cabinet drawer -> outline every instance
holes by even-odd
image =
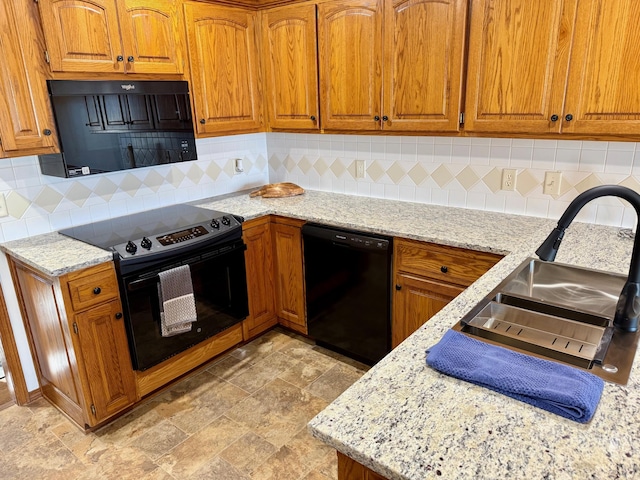
[[[401,239],[396,239],[395,244],[395,254],[396,270],[465,286],[469,286],[503,257],[494,254],[414,241]]]
[[[114,298],[118,297],[118,287],[117,280],[113,271],[109,269],[71,280],[68,283],[69,292],[74,311],[78,311]]]

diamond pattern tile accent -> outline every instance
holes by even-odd
[[[64,197],[61,193],[46,185],[40,192],[33,202],[40,207],[44,208],[47,212],[52,213],[60,203]],[[7,197],[7,209],[12,217],[20,218],[29,206],[29,202],[23,196],[13,190]],[[12,195],[15,195],[13,209],[9,202]],[[23,204],[23,201],[28,202],[25,208]]]
[[[575,189],[580,193],[582,193],[587,190],[596,186],[604,184],[598,176],[594,174],[590,174],[584,179],[575,185]]]
[[[143,183],[153,191],[156,193],[165,180],[164,177],[154,170],[151,170],[145,178]]]
[[[93,193],[99,196],[104,200],[108,202],[112,198],[114,193],[116,192],[118,188],[116,184],[107,178],[102,177],[98,182],[93,190]]]
[[[134,197],[142,184],[142,182],[134,175],[130,173],[127,173],[121,182],[119,186],[121,190],[122,190],[128,194],[132,197]]]
[[[301,160],[298,165],[298,166],[303,173],[306,174],[313,168],[313,166],[310,161],[305,157],[307,156],[303,156]]]
[[[250,158],[249,158],[245,156],[243,159],[243,165],[244,171],[245,173],[249,173],[253,167],[254,165]]]
[[[459,183],[463,186],[465,190],[469,190],[481,179],[478,175],[470,166],[466,166],[456,177]]]
[[[267,165],[267,161],[264,156],[260,155],[258,155],[258,156],[255,163],[256,168],[260,171],[263,171]]]
[[[375,182],[377,182],[385,173],[384,169],[382,167],[378,162],[374,160],[369,166],[367,169],[367,173],[371,179]]]
[[[322,176],[327,172],[328,168],[328,167],[325,161],[321,158],[319,158],[314,164],[314,168],[318,173],[321,177]]]
[[[497,167],[493,169],[482,178],[482,180],[487,186],[494,194],[498,192],[501,187],[501,170]]]
[[[340,159],[336,159],[331,165],[330,168],[331,170],[337,178],[341,177],[346,171],[346,169]]]
[[[215,162],[211,162],[209,166],[207,167],[205,171],[206,175],[210,177],[213,181],[217,180],[222,170]]]
[[[620,185],[627,187],[637,192],[640,192],[640,184],[634,177],[630,176],[620,182]]]
[[[530,192],[542,183],[526,169],[517,175],[516,184],[516,189],[522,196],[526,196]]]
[[[291,173],[296,166],[296,163],[290,155],[289,156],[288,154],[283,163],[284,166],[289,173]]]
[[[346,171],[350,174],[353,179],[356,179],[356,164],[354,159],[346,168]]]
[[[197,165],[196,164],[192,164],[188,171],[186,175],[193,183],[197,185],[200,181],[202,178],[204,174],[203,170]]]
[[[427,179],[429,175],[428,173],[421,164],[417,164],[409,170],[408,174],[412,181],[417,185],[419,185]]]
[[[282,163],[278,155],[274,154],[270,157],[268,164],[269,163],[273,169],[277,171],[282,165]]]
[[[431,176],[438,185],[442,188],[451,182],[454,178],[450,171],[446,167],[442,164],[432,172]]]
[[[235,161],[232,159],[228,159],[225,164],[222,170],[229,178],[233,178],[235,174]]]
[[[91,189],[82,184],[78,182],[74,182],[72,186],[65,192],[65,197],[69,200],[76,204],[78,207],[82,207],[86,201],[92,193]]]
[[[177,166],[173,166],[170,171],[166,177],[166,181],[172,185],[176,188],[180,186],[184,179],[185,175]]]
[[[390,168],[386,172],[387,174],[396,185],[406,176],[406,172],[404,170],[398,162],[394,162]]]

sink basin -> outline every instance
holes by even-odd
[[[612,324],[619,295],[627,276],[558,263],[551,263],[529,258],[518,267],[453,328],[488,342],[539,357],[564,363],[588,370],[607,381],[626,385],[637,347],[638,334],[621,332],[614,329]]]

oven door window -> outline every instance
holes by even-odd
[[[165,360],[242,321],[248,315],[244,249],[238,249],[214,256],[203,255],[185,260],[190,267],[198,320],[193,323],[191,331],[164,338],[161,333],[157,270],[134,275],[124,278],[124,287],[129,339],[134,369],[144,370]]]

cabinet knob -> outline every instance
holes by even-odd
[[[310,120],[315,122],[316,121],[316,117],[313,115],[311,115],[310,118]]]
[[[50,136],[52,133],[53,132],[49,129],[45,129],[44,128],[43,133],[46,136]]]
[[[440,267],[441,272],[443,273],[447,273],[448,271],[448,267],[443,265],[443,266]]]
[[[378,122],[380,121],[380,117],[376,115],[375,117],[374,115],[374,121]]]
[[[117,57],[117,61],[120,62],[121,62],[125,59],[124,58],[122,55],[118,55]]]
[[[101,289],[100,287],[96,287],[93,289],[93,293],[97,295],[101,293]]]
[[[134,57],[132,56],[128,56],[127,61],[133,63],[134,61]]]
[[[205,119],[200,119],[200,124],[205,124],[206,123]]]
[[[568,122],[572,121],[573,120],[573,116],[572,114],[568,114],[565,116],[565,120]]]
[[[402,287],[400,284],[396,284],[395,287],[395,289],[399,291],[400,289],[401,291]]]
[[[115,314],[115,318],[119,320],[120,319],[124,316],[123,315],[121,312],[119,312]]]
[[[555,114],[553,114],[550,118],[550,119],[552,122],[556,122],[559,118],[559,116]]]
[[[387,121],[389,120],[389,117],[385,115],[385,116],[382,117],[382,120],[386,122]]]

